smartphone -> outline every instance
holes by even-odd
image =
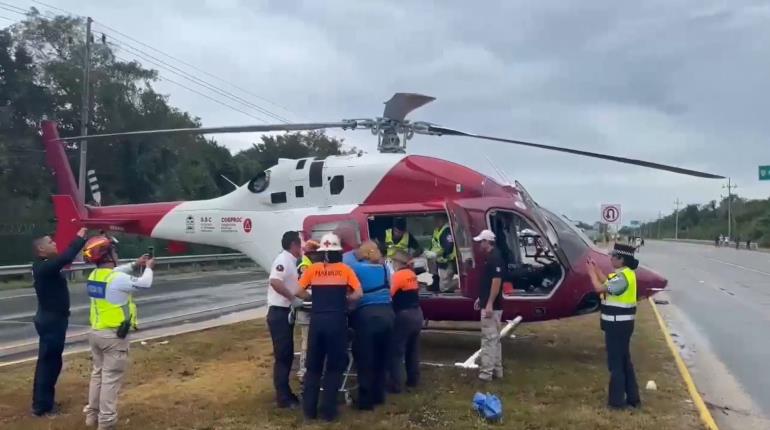
[[[154,258],[154,248],[153,246],[149,246],[147,249],[147,254],[149,257],[150,258]]]

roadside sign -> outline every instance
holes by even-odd
[[[601,207],[601,214],[603,222],[606,223],[611,224],[619,222],[621,215],[621,206],[618,204],[603,204]]]
[[[765,165],[767,166],[759,166],[759,180],[770,180],[770,165]]]

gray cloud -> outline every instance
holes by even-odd
[[[770,56],[770,7],[764,2],[679,0],[635,3],[608,1],[475,2],[459,1],[407,2],[379,1],[189,1],[81,2],[73,0],[49,0],[52,4],[96,19],[290,109],[285,110],[250,96],[243,96],[294,120],[332,120],[381,114],[382,104],[395,91],[415,91],[437,96],[437,101],[416,112],[413,117],[473,131],[652,160],[730,175],[739,183],[740,194],[767,198],[770,188],[757,182],[757,163],[770,164],[768,145],[770,101]],[[486,154],[510,177],[519,179],[539,201],[574,218],[596,220],[601,202],[622,203],[626,209],[625,219],[648,219],[672,210],[674,198],[697,203],[719,198],[722,182],[696,179],[634,167],[499,144],[448,138],[416,137],[409,151],[460,161],[493,176]],[[157,87],[171,95],[172,102],[200,116],[206,125],[243,124],[254,120],[162,81]],[[234,150],[247,146],[256,135],[218,136],[218,140]],[[373,151],[374,142],[368,133],[340,134],[350,143]],[[24,0],[13,1],[26,8]]]

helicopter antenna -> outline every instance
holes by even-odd
[[[507,175],[500,169],[496,166],[496,165],[487,154],[483,154],[493,169],[497,174],[506,184],[507,185],[512,185],[512,183]]]
[[[220,174],[221,177],[232,185],[233,185],[233,187],[237,189],[238,187],[239,186],[223,174]]]

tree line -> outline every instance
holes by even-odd
[[[54,182],[47,168],[39,130],[39,122],[45,118],[57,121],[61,137],[80,135],[83,81],[84,23],[81,18],[68,16],[44,17],[32,8],[25,20],[0,31],[0,202],[0,224],[36,226],[24,232],[0,231],[0,238],[6,245],[0,249],[0,265],[30,261],[29,244],[31,237],[54,230],[53,213],[50,196],[55,191]],[[279,158],[337,155],[347,151],[342,140],[330,137],[321,132],[310,132],[263,136],[249,148],[234,154],[215,140],[201,135],[179,135],[120,138],[89,146],[87,167],[96,171],[104,205],[213,198],[233,190],[225,177],[240,185],[259,172],[274,165]],[[110,44],[92,43],[88,131],[92,134],[151,129],[201,127],[201,119],[169,104],[168,96],[155,90],[159,72],[143,67],[139,62],[119,60]],[[147,239],[133,238],[128,241],[127,255],[148,244]],[[77,172],[79,152],[68,151],[73,172]],[[162,250],[166,246],[158,241],[156,248]],[[212,251],[198,246],[197,251]]]

